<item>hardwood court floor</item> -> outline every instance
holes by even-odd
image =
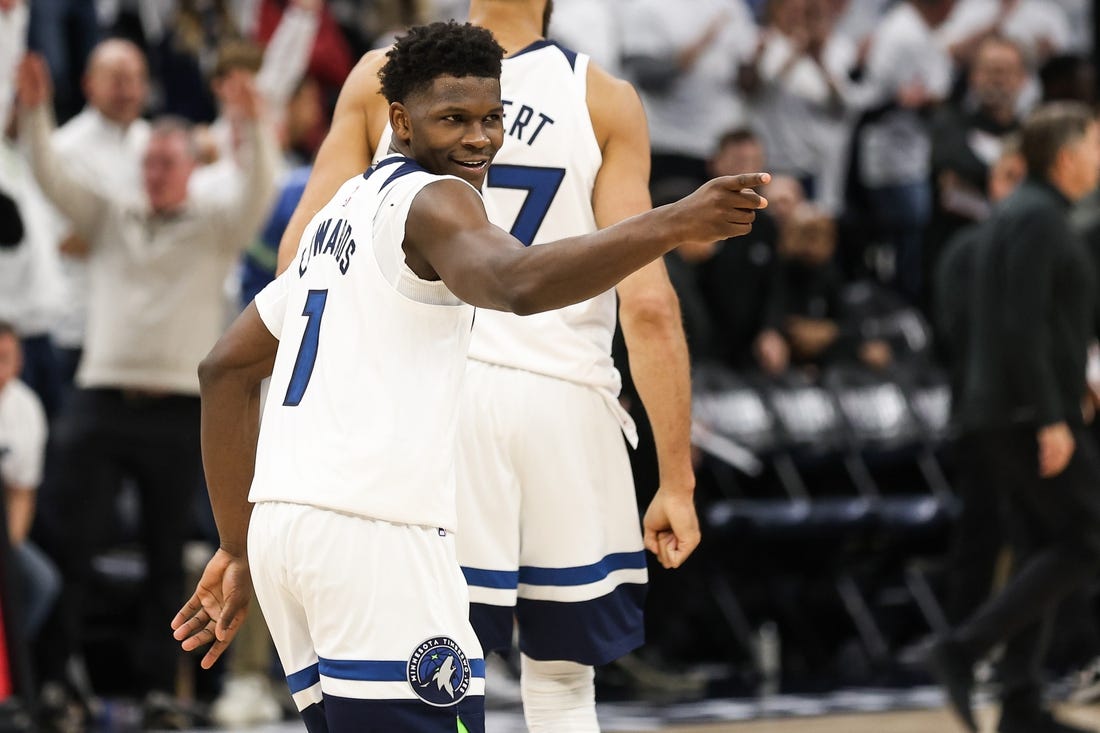
[[[945,710],[920,710],[883,713],[837,714],[823,716],[737,722],[721,722],[687,725],[649,722],[632,725],[604,719],[603,726],[604,733],[964,733],[962,729]],[[489,711],[486,733],[527,733],[521,717],[518,713]],[[1068,722],[1100,731],[1100,706],[1061,709],[1060,716]],[[250,733],[304,733],[304,727],[300,723],[289,722],[279,725],[250,729]],[[982,733],[995,733],[996,711],[991,708],[979,709],[979,717],[983,724]],[[192,733],[215,733],[211,728]]]
[[[878,714],[833,715],[828,716],[782,720],[735,723],[725,723],[697,726],[659,728],[660,733],[941,733],[963,733],[962,729],[946,711],[915,711]],[[1100,707],[1063,709],[1059,716],[1067,722],[1100,730]],[[997,717],[993,709],[980,710],[980,718],[983,724],[982,733],[994,733]]]

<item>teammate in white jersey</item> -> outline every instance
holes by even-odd
[[[592,666],[620,656],[643,642],[641,605],[646,574],[632,479],[619,428],[635,439],[632,423],[617,405],[620,380],[609,353],[615,322],[615,292],[607,291],[586,303],[523,320],[506,313],[481,313],[474,330],[459,435],[459,519],[471,529],[459,535],[458,552],[471,588],[473,623],[486,650],[510,647],[513,613],[519,621],[525,711],[531,730],[596,731]],[[470,21],[491,30],[507,51],[502,74],[506,140],[489,173],[485,193],[491,219],[528,245],[590,232],[648,209],[649,142],[644,113],[634,88],[590,63],[587,57],[544,40],[551,5],[545,0],[471,0]],[[618,284],[619,313],[630,354],[632,373],[655,433],[661,485],[644,518],[645,544],[666,568],[679,566],[699,543],[690,452],[690,390],[687,353],[678,301],[660,260]],[[310,216],[348,175],[385,149],[387,111],[375,77],[385,51],[367,54],[344,85],[330,132],[319,153],[309,184],[281,245],[280,266],[285,267]]]
[[[249,571],[307,729],[316,731],[483,731],[481,650],[468,620],[466,587],[454,553],[454,449],[460,385],[474,307],[523,313],[544,312],[591,298],[680,243],[713,241],[749,232],[755,209],[767,204],[749,189],[768,179],[766,173],[717,179],[684,200],[602,231],[530,249],[489,222],[478,189],[504,136],[499,79],[502,50],[486,30],[451,23],[416,28],[397,42],[380,74],[394,136],[391,155],[345,183],[305,229],[292,265],[247,308],[201,365],[204,463],[221,544],[193,595],[173,621],[176,636],[187,650],[212,642],[202,665],[213,665],[240,626],[251,594]],[[260,381],[272,374],[261,430],[257,425]]]

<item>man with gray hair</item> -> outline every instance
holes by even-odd
[[[1100,126],[1085,104],[1055,103],[1041,108],[1023,126],[1020,148],[1030,176],[994,213],[976,250],[961,422],[972,438],[974,461],[982,482],[1000,489],[1005,531],[1015,553],[1015,574],[1004,589],[931,648],[930,667],[948,694],[950,705],[969,730],[978,731],[970,705],[974,664],[998,644],[1007,643],[1000,669],[1002,709],[998,733],[1079,733],[1082,729],[1061,723],[1042,708],[1040,670],[1053,611],[1063,598],[1091,582],[1100,566],[1100,456],[1090,434],[1084,429],[1081,402],[1086,392],[1086,353],[1095,332],[1096,279],[1089,254],[1069,224],[1071,204],[1094,190],[1100,177]]]
[[[81,637],[80,615],[94,555],[103,527],[111,527],[119,474],[131,475],[137,485],[141,506],[141,528],[148,564],[146,592],[133,650],[136,666],[147,689],[145,728],[184,726],[169,693],[175,686],[177,648],[161,626],[175,612],[183,582],[182,549],[200,480],[198,365],[221,332],[224,321],[222,286],[242,247],[258,229],[271,199],[277,147],[261,116],[258,95],[248,82],[227,90],[228,101],[242,120],[247,156],[243,156],[246,181],[238,196],[194,198],[187,187],[198,160],[189,123],[170,117],[153,122],[141,161],[142,196],[125,189],[107,192],[71,174],[68,160],[57,155],[50,141],[49,76],[40,58],[30,55],[22,63],[17,81],[21,129],[28,139],[32,167],[43,191],[88,243],[89,315],[84,351],[77,375],[78,388],[64,411],[58,438],[58,472],[43,487],[42,517],[66,581],[61,608],[66,649],[54,653],[55,660],[73,654]]]

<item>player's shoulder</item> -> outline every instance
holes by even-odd
[[[609,72],[594,61],[589,61],[587,72],[587,83],[590,99],[594,96],[604,97],[609,94],[619,102],[625,99],[638,100],[638,95],[632,83]]]
[[[365,100],[371,98],[381,90],[381,83],[378,74],[387,61],[388,47],[369,51],[363,55],[353,68],[345,83],[344,88],[353,90],[357,97]]]
[[[373,70],[376,73],[386,62],[390,47],[382,47],[370,50],[363,54],[357,63],[355,68],[369,71]]]
[[[610,137],[621,132],[642,130],[646,129],[645,113],[639,96],[633,85],[628,81],[615,76],[592,61],[588,66],[586,100],[591,120],[599,143],[602,148]]]

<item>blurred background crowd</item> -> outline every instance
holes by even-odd
[[[770,170],[769,205],[748,237],[674,252],[666,260],[682,304],[695,371],[697,463],[705,545],[687,567],[673,574],[653,568],[647,649],[600,676],[607,690],[672,697],[920,680],[904,661],[915,640],[968,614],[1005,572],[993,487],[968,486],[952,452],[951,391],[961,386],[967,282],[965,245],[970,232],[1027,174],[1013,135],[1031,110],[1049,100],[1096,101],[1093,3],[1082,0],[555,0],[549,35],[637,85],[653,139],[651,189],[655,204],[673,202],[713,175]],[[222,671],[199,674],[167,633],[188,574],[203,566],[216,539],[201,478],[196,367],[228,320],[273,277],[278,241],[304,187],[343,81],[360,56],[414,23],[466,16],[463,0],[0,0],[0,462],[8,545],[2,589],[10,688],[50,729],[72,730],[112,714],[102,699],[130,697],[144,726],[187,727],[210,718],[232,727],[279,719],[287,701],[259,618]],[[1087,671],[1100,652],[1092,597],[1085,594],[1061,629],[1051,672]],[[1078,204],[1076,222],[1100,261],[1100,197]],[[53,86],[17,83],[17,67],[28,48],[45,58]],[[640,503],[644,507],[657,484],[652,448],[633,455]],[[623,401],[641,412],[627,380]]]

